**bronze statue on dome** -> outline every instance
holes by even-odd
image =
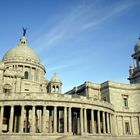
[[[23,27],[22,30],[23,28],[23,36],[25,36],[27,30],[28,29]]]

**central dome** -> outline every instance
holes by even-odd
[[[40,63],[40,60],[38,56],[27,44],[27,40],[25,36],[23,36],[20,41],[20,44],[16,47],[11,49],[7,52],[3,58],[3,61],[6,61],[19,60],[17,61],[21,60],[28,61],[32,61],[36,63]]]

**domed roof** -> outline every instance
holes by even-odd
[[[20,41],[20,43],[17,47],[13,48],[12,48],[7,52],[3,58],[3,61],[20,60],[33,61],[37,63],[41,62],[40,61],[39,57],[37,55],[27,44],[27,40],[25,36],[23,36]]]
[[[55,75],[51,78],[51,82],[60,82],[61,84],[61,81],[59,77],[57,76],[59,75],[53,74]]]
[[[139,36],[139,40],[136,44],[134,48],[135,52],[136,52],[140,51],[140,38]]]

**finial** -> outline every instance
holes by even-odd
[[[23,28],[23,36],[25,36],[27,30],[28,29],[23,27],[22,30]]]

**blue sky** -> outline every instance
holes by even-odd
[[[46,77],[50,80],[54,73],[57,73],[63,82],[63,91],[66,91],[87,81],[91,81],[97,83],[101,83],[109,80],[119,82],[128,83],[127,79],[129,75],[128,72],[129,66],[132,62],[131,55],[133,52],[134,46],[138,40],[140,32],[140,0],[0,0],[0,50],[0,58],[2,58],[5,53],[9,48],[17,46],[22,34],[22,28],[23,26],[28,28],[27,33],[28,42],[29,46],[35,50],[40,57],[41,61],[46,66]]]

